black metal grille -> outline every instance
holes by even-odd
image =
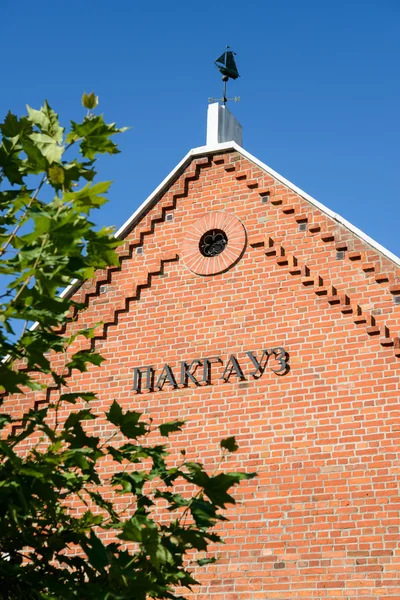
[[[199,244],[199,248],[202,255],[207,257],[211,257],[216,256],[224,250],[228,243],[228,239],[224,231],[218,229],[214,229],[208,231],[204,233],[200,240]]]

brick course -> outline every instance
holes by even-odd
[[[137,409],[161,421],[182,418],[188,423],[173,443],[213,468],[220,438],[235,434],[240,450],[226,462],[226,468],[259,472],[257,478],[240,486],[235,493],[238,504],[227,511],[230,521],[222,527],[226,545],[218,548],[219,562],[198,572],[202,585],[192,594],[195,599],[232,600],[329,598],[373,600],[400,597],[399,501],[399,437],[400,307],[392,299],[400,290],[400,269],[368,244],[235,151],[194,159],[127,235],[120,250],[121,268],[101,272],[75,292],[77,301],[86,301],[88,307],[71,327],[78,328],[102,321],[93,341],[77,341],[74,349],[94,345],[108,361],[100,368],[70,377],[70,391],[89,389],[99,393],[98,407],[105,410],[115,397],[125,408]],[[218,213],[233,215],[244,224],[248,239],[240,259],[225,272],[206,277],[191,272],[183,256],[186,233],[206,216]],[[232,353],[237,357],[246,378],[241,380],[233,374],[226,383],[221,378],[221,365],[211,364],[211,384],[173,388],[167,385],[160,391],[133,394],[133,367],[153,365],[159,374],[165,362],[177,373],[180,362],[219,355],[225,364]],[[289,355],[290,370],[281,376],[268,369],[257,379],[249,374],[254,369],[245,352],[283,346]],[[12,399],[14,415],[49,399],[49,395],[38,392]],[[97,435],[108,436],[106,421],[95,424]],[[299,231],[299,223],[306,223],[306,229]],[[165,219],[173,211],[173,222]]]

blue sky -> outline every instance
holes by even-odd
[[[100,178],[114,180],[109,202],[97,216],[97,223],[121,225],[191,148],[205,144],[207,98],[221,95],[220,77],[213,63],[228,43],[237,53],[237,62],[241,78],[229,85],[229,95],[241,95],[241,102],[229,107],[243,125],[245,149],[400,256],[400,195],[398,190],[400,114],[400,2],[396,0],[234,0],[221,2],[108,0],[43,0],[39,3],[26,0],[2,0],[0,7],[0,40],[2,55],[0,117],[9,109],[21,115],[27,103],[37,108],[46,97],[64,122],[84,115],[79,103],[83,91],[94,91],[100,96],[100,109],[108,120],[133,127],[120,138],[121,155],[100,160]]]

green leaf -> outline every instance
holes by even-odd
[[[199,566],[204,566],[209,564],[213,564],[217,561],[216,557],[212,557],[208,558],[200,559],[196,561]]]
[[[5,426],[11,422],[12,422],[12,419],[10,415],[9,414],[1,413],[0,416],[0,430],[4,428]]]
[[[121,486],[121,489],[117,489],[117,493],[124,494],[131,493],[137,496],[142,496],[143,492],[143,487],[146,481],[150,479],[146,472],[140,471],[135,471],[131,473],[121,472],[123,473],[118,473],[112,477],[112,484],[114,487]],[[148,497],[143,496],[139,499],[142,506],[146,505],[149,506],[154,504]]]
[[[7,207],[13,207],[17,201],[17,210],[23,206],[19,204],[19,198],[29,198],[28,194],[19,190],[8,190],[0,191],[0,209],[5,211]]]
[[[40,151],[50,164],[54,162],[59,163],[61,160],[62,155],[64,151],[64,147],[59,145],[55,139],[46,133],[34,133],[29,136],[29,138]]]
[[[50,167],[48,171],[48,177],[50,182],[55,185],[61,185],[64,183],[65,177],[65,172],[63,168],[60,166],[57,165]]]
[[[182,430],[182,427],[185,423],[186,422],[181,420],[177,420],[172,422],[161,424],[159,427],[160,434],[164,437],[168,437],[170,433],[176,432]]]
[[[76,400],[80,398],[86,402],[89,402],[96,399],[97,397],[95,393],[89,392],[78,392],[76,393],[65,393],[60,396],[60,401],[64,401],[71,404],[76,404]]]
[[[90,110],[96,108],[98,104],[98,96],[96,96],[93,91],[89,94],[88,95],[85,91],[82,97],[82,106]]]
[[[80,146],[81,152],[84,157],[93,160],[96,155],[105,153],[114,154],[119,152],[115,143],[108,139],[113,135],[125,131],[125,128],[120,129],[115,127],[115,123],[106,124],[101,115],[85,119],[81,125],[71,121],[71,132],[67,137],[67,142],[82,139]]]
[[[163,565],[167,564],[171,565],[175,563],[172,555],[170,551],[163,545],[160,543],[156,545],[156,550],[150,554],[153,564],[158,568]]]
[[[95,534],[92,530],[90,533],[90,541],[88,541],[84,544],[84,548],[85,552],[94,568],[98,570],[102,570],[109,565],[109,560],[106,548],[102,542]]]
[[[178,508],[185,506],[191,506],[193,501],[191,499],[187,499],[180,495],[172,492],[166,491],[162,491],[156,488],[154,496],[156,498],[162,498],[166,500],[169,504],[168,509],[170,511],[176,510]]]
[[[22,390],[20,386],[28,385],[30,381],[30,378],[28,374],[22,371],[16,371],[12,369],[12,363],[0,363],[0,393],[7,392],[13,394],[18,393],[22,393]]]
[[[19,150],[17,149],[4,137],[0,146],[0,168],[5,176],[9,181],[11,185],[17,184],[18,185],[23,185],[23,171],[22,173],[23,162],[19,155]]]
[[[225,449],[229,452],[234,452],[238,450],[238,446],[236,443],[235,437],[233,436],[221,440],[220,445],[221,449]]]
[[[118,537],[123,540],[135,542],[142,542],[142,532],[143,530],[142,525],[134,516],[132,518],[125,522],[123,526],[122,531]]]
[[[48,162],[46,158],[38,147],[33,141],[26,137],[23,142],[23,149],[27,156],[27,159],[23,163],[23,171],[29,173],[36,174],[47,171],[48,166]]]
[[[74,186],[75,186],[74,182],[78,182],[82,178],[88,181],[92,181],[96,173],[93,167],[93,161],[80,162],[75,159],[71,162],[67,164],[63,164],[64,173],[64,177],[63,188],[67,191],[71,191]]]
[[[39,111],[31,108],[27,104],[28,116],[28,120],[39,128],[42,132],[47,134],[49,137],[53,138],[55,142],[61,144],[63,137],[63,133],[64,129],[59,125],[58,116],[51,108],[45,99],[44,106]]]
[[[104,455],[98,448],[99,438],[92,435],[87,435],[82,426],[80,420],[87,420],[84,418],[76,420],[75,424],[68,428],[64,427],[63,437],[69,445],[69,450],[67,454],[69,459],[66,463],[68,467],[72,467],[77,464],[75,459],[77,454],[78,454],[89,449],[97,454],[91,457],[96,460]],[[93,481],[99,482],[99,477],[93,472],[92,477]]]
[[[84,186],[81,190],[67,193],[64,196],[65,201],[73,204],[76,211],[88,214],[92,208],[98,208],[104,204],[108,199],[101,194],[107,193],[112,181],[108,181],[106,182],[100,182],[95,184],[89,183]]]
[[[0,124],[0,130],[5,137],[12,137],[17,136],[20,130],[19,127],[19,122],[17,117],[9,111],[4,121],[4,123]]]
[[[48,130],[50,126],[49,118],[42,109],[38,110],[34,109],[28,105],[26,106],[28,113],[28,120],[39,128],[44,131]]]
[[[83,409],[77,412],[71,412],[65,422],[64,427],[66,430],[72,428],[81,421],[86,420],[92,420],[97,418],[91,411],[91,409]]]
[[[255,472],[250,474],[243,473],[221,473],[208,479],[204,488],[204,491],[212,503],[221,508],[225,508],[227,504],[235,504],[235,500],[231,495],[227,493],[229,489],[243,480],[250,479],[256,476]]]
[[[99,354],[89,350],[83,350],[75,353],[67,364],[67,368],[80,370],[78,371],[83,372],[87,372],[87,364],[92,364],[98,366],[100,366],[105,359]]]
[[[107,511],[107,512],[115,522],[119,521],[118,513],[115,511],[114,507],[113,502],[105,499],[100,493],[87,490],[87,492],[95,504],[101,508]]]
[[[201,528],[206,528],[213,527],[218,520],[225,520],[225,518],[217,512],[218,508],[217,506],[205,499],[200,497],[201,498],[194,498],[190,504],[190,510],[193,518],[197,526]]]
[[[147,430],[147,426],[143,423],[139,423],[139,419],[143,414],[135,411],[128,411],[124,414],[121,407],[116,400],[114,400],[106,416],[109,421],[120,428],[121,432],[128,438],[135,439],[144,434]]]
[[[42,109],[46,114],[48,118],[49,122],[49,126],[47,132],[50,135],[59,143],[62,143],[63,137],[64,128],[59,125],[58,115],[53,111],[46,100],[44,102],[44,106]]]
[[[189,528],[185,529],[182,528],[179,532],[179,536],[184,543],[189,548],[193,548],[199,551],[206,551],[208,546],[208,540],[215,541],[215,542],[220,541],[220,537],[216,534],[206,534],[205,532]]]
[[[118,255],[115,251],[115,248],[121,244],[121,241],[116,239],[115,237],[109,237],[112,232],[109,228],[103,228],[94,235],[88,234],[89,241],[87,245],[88,259],[92,261],[96,266],[98,268],[109,266],[119,266],[119,259]]]
[[[106,414],[107,419],[113,424],[117,426],[119,426],[122,420],[123,414],[122,408],[116,400],[114,400],[110,408],[110,409]]]
[[[2,132],[3,136],[11,138],[18,136],[22,133],[29,132],[31,131],[31,125],[25,117],[23,117],[20,119],[9,111],[4,121],[4,123],[0,124],[0,131]]]

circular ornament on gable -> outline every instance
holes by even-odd
[[[246,231],[241,221],[234,215],[221,212],[213,212],[200,219],[190,226],[186,232],[183,244],[183,259],[186,265],[193,273],[205,276],[217,274],[226,271],[238,261],[242,255],[246,244]]]

